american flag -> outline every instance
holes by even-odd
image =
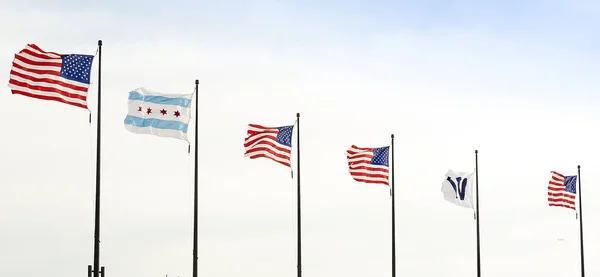
[[[359,182],[379,184],[389,185],[388,176],[388,172],[389,163],[388,159],[389,153],[389,146],[377,148],[363,148],[352,145],[346,154],[348,159],[349,171],[354,180]]]
[[[266,127],[254,124],[249,124],[247,134],[244,145],[246,151],[245,156],[251,159],[262,158],[267,158],[284,165],[290,167],[291,165],[290,159],[291,155],[291,149],[293,126],[271,127]]]
[[[555,171],[551,171],[552,176],[549,182],[548,189],[548,198],[549,206],[565,207],[566,208],[575,209],[576,186],[577,176],[565,176]]]
[[[56,101],[87,109],[87,93],[90,83],[91,66],[94,56],[90,55],[70,54],[65,55],[52,52],[46,52],[34,44],[28,44],[25,48],[15,55],[10,73],[9,87],[13,94],[18,94],[39,99]]]

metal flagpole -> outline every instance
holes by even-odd
[[[297,113],[297,172],[297,276],[300,277],[302,276],[301,249],[301,200],[300,177],[300,121],[300,113]]]
[[[94,266],[88,265],[88,276],[90,276],[97,277],[101,274],[104,276],[104,267],[99,268],[100,264],[99,246],[100,240],[100,191],[101,153],[101,64],[102,44],[102,40],[98,40],[98,77],[97,120],[97,130],[96,163],[96,175],[95,210],[95,219],[94,242]]]
[[[578,177],[579,191],[578,195],[579,201],[579,213],[580,233],[580,252],[581,258],[580,256],[581,262],[581,277],[585,277],[584,262],[584,251],[583,234],[582,213],[582,197],[581,186],[580,169],[580,165],[577,166],[578,170]]]
[[[195,152],[194,175],[194,215],[193,238],[193,277],[198,277],[197,259],[198,261],[198,101],[199,96],[198,91],[199,80],[195,80],[195,115]]]
[[[392,134],[391,137],[391,148],[392,153],[391,157],[392,161],[391,174],[391,184],[392,214],[392,277],[396,277],[396,260],[395,237],[395,200],[394,177],[394,169],[395,165],[394,154],[394,134]]]
[[[476,186],[476,219],[477,241],[477,277],[481,277],[481,271],[480,252],[480,237],[479,216],[479,193],[478,172],[478,150],[475,150],[475,164]]]

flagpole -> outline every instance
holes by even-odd
[[[581,269],[581,277],[585,277],[584,262],[584,251],[583,234],[582,213],[582,197],[581,186],[580,169],[580,165],[577,166],[578,170],[578,174],[579,192],[579,213],[580,233],[580,239]]]
[[[296,120],[297,128],[297,276],[300,277],[302,276],[301,251],[301,201],[300,178],[300,121],[300,113],[297,113],[297,122]]]
[[[477,241],[477,277],[481,277],[481,271],[480,252],[480,237],[479,216],[479,193],[478,172],[478,150],[475,150],[475,164],[476,186],[476,219]]]
[[[391,171],[391,183],[392,215],[392,277],[396,277],[396,259],[395,238],[395,200],[394,177],[394,169],[395,165],[394,154],[394,134],[392,134],[391,137],[392,164]]]
[[[199,80],[195,80],[195,129],[195,147],[194,145],[195,152],[194,175],[194,215],[193,238],[193,277],[198,277],[197,259],[198,261],[198,101],[199,96],[198,91]]]
[[[93,273],[93,277],[98,277],[100,273],[104,277],[104,267],[99,268],[100,264],[99,246],[100,240],[100,200],[101,160],[101,64],[102,44],[102,40],[98,40],[98,81],[97,116],[97,130],[96,163],[96,181],[95,204],[95,217],[94,240],[94,255],[93,270],[90,264],[88,267],[88,277]]]

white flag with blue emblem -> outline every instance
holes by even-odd
[[[157,93],[145,88],[138,88],[129,92],[128,103],[128,113],[124,121],[126,129],[133,133],[140,134],[149,134],[164,137],[169,137],[188,141],[187,132],[191,114],[191,101],[193,94],[165,94]]]
[[[469,208],[473,208],[472,186],[473,186],[474,173],[455,172],[450,169],[446,174],[443,181],[441,190],[443,194],[444,199],[459,206]]]

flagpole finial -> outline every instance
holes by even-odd
[[[300,113],[297,113],[296,117],[297,116],[298,119],[300,117]]]
[[[391,134],[391,138],[393,139],[394,138],[394,134]]]
[[[98,40],[98,46],[102,46],[102,40]]]
[[[199,84],[199,80],[197,78],[195,81],[196,86],[197,85]]]
[[[478,154],[478,150],[475,150],[475,154]]]
[[[577,168],[580,169],[580,165],[578,165]]]

